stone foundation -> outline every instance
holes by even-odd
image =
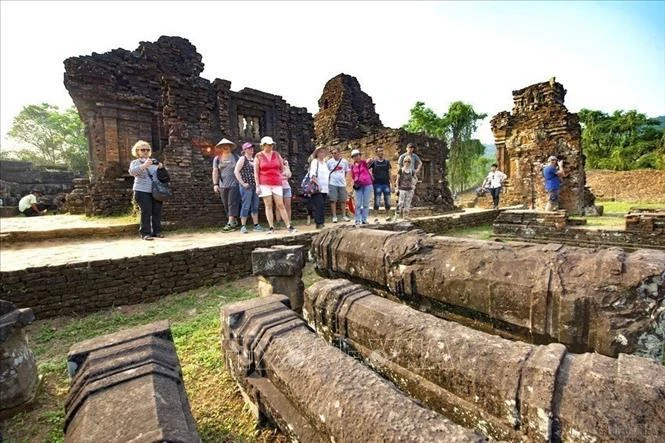
[[[253,274],[258,276],[258,288],[259,296],[268,296],[274,294],[287,294],[292,309],[298,313],[302,311],[304,292],[304,285],[302,281],[302,271],[306,262],[306,248],[302,246],[290,246],[278,245],[271,248],[256,248],[251,254]]]
[[[141,256],[73,263],[63,265],[38,267],[0,273],[0,291],[6,299],[21,307],[33,307],[34,312],[41,318],[87,313],[114,306],[150,302],[164,296],[226,281],[235,280],[252,274],[251,251],[260,247],[268,247],[278,244],[309,246],[311,234],[300,234],[295,236],[257,240],[212,247],[202,247],[147,256]],[[137,268],[142,270],[140,282],[136,275]],[[148,260],[151,266],[145,266]]]
[[[665,238],[664,231],[659,232],[659,222],[665,226],[665,221],[659,221],[658,213],[642,214],[630,214],[626,216],[626,230],[609,230],[585,228],[575,225],[580,220],[570,220],[563,210],[557,213],[526,211],[505,211],[496,218],[493,224],[493,237],[505,240],[518,240],[540,243],[549,243],[554,242],[576,246],[599,247],[620,247],[630,251],[642,248],[665,250]]]
[[[551,244],[502,243],[443,237],[433,237],[417,232],[394,232],[340,227],[322,231],[312,242],[312,253],[317,271],[325,276],[339,276],[377,287],[388,296],[398,299],[427,312],[510,337],[539,343],[560,342],[575,352],[596,352],[610,356],[635,352],[640,337],[656,333],[658,319],[665,315],[665,252],[645,249],[629,253],[616,248],[594,250]]]
[[[329,441],[347,442],[366,441],[460,442],[483,441],[482,437],[416,404],[368,368],[331,346],[308,329],[303,320],[287,307],[288,299],[278,294],[232,304],[222,308],[221,321],[223,332],[222,347],[225,353],[228,369],[236,380],[257,417],[262,421],[269,420],[294,441],[318,442]]]
[[[437,318],[375,295],[360,286],[345,280],[322,280],[306,289],[304,313],[306,319],[328,342],[335,343],[352,355],[358,357],[405,392],[428,407],[467,427],[472,427],[499,441],[659,441],[665,438],[665,411],[661,406],[665,383],[665,366],[642,358],[621,354],[615,359],[595,354],[569,355],[563,345],[538,346],[504,339]]]
[[[182,379],[182,374],[168,322],[162,321],[79,342],[71,347],[67,358],[72,384],[65,403],[65,421],[64,430],[66,443],[111,441],[172,442],[200,442]]]

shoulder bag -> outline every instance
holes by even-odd
[[[163,182],[159,180],[155,180],[151,173],[148,172],[152,182],[152,195],[154,199],[161,202],[168,201],[173,195],[171,190],[168,184]]]

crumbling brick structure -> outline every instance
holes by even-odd
[[[440,211],[449,211],[455,208],[446,177],[446,161],[448,149],[444,141],[426,136],[409,133],[402,129],[385,128],[382,124],[370,96],[361,90],[357,78],[341,73],[327,82],[319,102],[319,112],[313,117],[317,144],[339,149],[350,162],[350,150],[359,148],[365,159],[374,158],[376,147],[384,147],[385,157],[391,161],[393,168],[392,184],[395,182],[398,156],[406,151],[406,144],[413,143],[416,147],[416,153],[424,163],[413,201],[413,206],[436,205]]]
[[[164,221],[194,224],[221,220],[223,211],[219,198],[213,193],[210,178],[212,147],[222,136],[240,143],[246,141],[258,142],[263,135],[271,135],[276,141],[278,150],[294,164],[296,178],[303,175],[302,166],[312,149],[313,119],[305,108],[292,107],[279,96],[247,88],[237,92],[231,91],[231,81],[217,79],[212,82],[199,76],[203,70],[202,57],[187,39],[161,36],[156,42],[142,42],[135,51],[118,49],[103,53],[65,59],[65,85],[73,99],[85,126],[89,142],[91,181],[89,192],[89,214],[104,215],[127,211],[131,205],[131,187],[134,179],[127,172],[131,159],[130,148],[140,138],[151,143],[156,156],[165,163],[170,172],[175,197],[164,206]]]
[[[512,114],[504,110],[493,117],[491,123],[497,150],[497,162],[500,170],[509,177],[502,200],[502,205],[523,204],[530,208],[544,207],[547,198],[541,169],[551,154],[564,160],[564,168],[568,174],[563,180],[560,199],[561,207],[573,215],[583,213],[585,207],[593,207],[594,197],[586,187],[586,181],[581,141],[581,129],[578,116],[568,111],[564,104],[565,88],[553,78],[549,81],[535,84],[512,92],[514,104]]]

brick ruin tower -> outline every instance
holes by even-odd
[[[328,81],[318,102],[320,111],[314,116],[314,131],[316,135],[316,143],[324,145],[329,148],[337,147],[349,161],[351,149],[359,149],[366,159],[372,158],[377,147],[384,147],[385,157],[392,162],[394,172],[396,176],[398,156],[406,151],[406,144],[411,143],[416,144],[416,152],[423,162],[421,180],[417,185],[413,206],[433,206],[436,212],[453,211],[454,205],[446,177],[446,160],[448,149],[444,141],[422,135],[409,133],[402,129],[385,128],[376,112],[372,98],[362,90],[358,81],[355,77],[345,74],[339,74]]]
[[[512,92],[514,104],[512,112],[503,111],[492,117],[491,124],[497,150],[497,162],[500,170],[507,174],[508,178],[502,203],[506,205],[522,204],[530,208],[544,208],[547,198],[541,169],[551,154],[564,160],[564,167],[568,174],[563,180],[560,199],[561,209],[565,209],[569,214],[581,214],[594,205],[594,196],[586,187],[586,180],[584,168],[585,158],[582,152],[581,139],[581,129],[577,114],[568,112],[564,104],[565,88],[553,78],[549,81],[535,84]]]
[[[230,81],[221,79],[210,81],[200,76],[203,69],[202,57],[187,39],[163,36],[155,42],[141,42],[135,51],[117,49],[104,53],[65,59],[64,83],[74,102],[84,124],[89,145],[90,185],[85,192],[85,212],[90,215],[105,215],[127,212],[131,207],[133,178],[127,173],[131,159],[130,149],[137,140],[142,139],[151,143],[154,156],[163,161],[170,173],[175,197],[164,205],[164,221],[189,225],[222,223],[223,213],[220,199],[212,191],[210,175],[214,144],[224,136],[239,145],[247,141],[258,144],[261,136],[270,135],[275,139],[277,148],[293,165],[296,178],[303,176],[307,157],[313,150],[313,119],[306,109],[291,106],[280,96],[248,88],[232,92]]]

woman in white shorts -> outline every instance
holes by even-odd
[[[261,139],[261,144],[262,151],[255,156],[254,167],[255,180],[258,185],[257,190],[258,195],[262,198],[265,206],[266,218],[270,227],[267,234],[274,234],[273,204],[282,217],[290,233],[297,232],[291,224],[290,218],[284,205],[282,184],[283,160],[279,153],[273,150],[274,142],[271,137],[266,136]]]

